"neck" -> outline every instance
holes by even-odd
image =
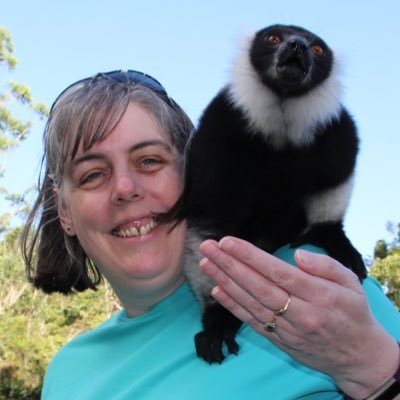
[[[185,280],[184,276],[182,275],[174,280],[166,284],[147,287],[144,285],[127,286],[123,287],[115,285],[111,282],[110,283],[124,308],[128,317],[131,318],[147,313],[152,307],[167,297],[181,286]]]

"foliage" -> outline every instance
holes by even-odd
[[[16,193],[12,193],[5,188],[0,186],[0,193],[3,197],[9,203],[10,207],[9,211],[0,216],[0,234],[8,231],[12,225],[12,221],[14,217],[18,217],[22,220],[25,221],[28,215],[30,208],[30,203],[29,198],[32,193],[36,191],[35,187],[28,188],[21,194]]]
[[[39,400],[40,398],[41,391],[39,386],[33,387],[28,387],[23,380],[15,379],[13,378],[15,371],[15,367],[12,365],[4,365],[0,371],[0,400],[6,399],[9,400]]]
[[[392,237],[390,241],[379,240],[375,246],[374,261],[370,269],[370,274],[380,281],[382,285],[388,289],[387,295],[396,305],[400,310],[400,223],[395,228],[393,224],[388,224],[387,228]]]
[[[118,310],[120,306],[110,287],[104,283],[97,292],[88,291],[70,296],[64,296],[60,294],[47,295],[37,290],[33,289],[26,279],[21,257],[18,252],[18,238],[20,229],[14,229],[7,232],[0,242],[0,399],[38,399],[44,373],[51,358],[60,347],[75,336],[96,326]]]
[[[0,82],[0,155],[6,152],[20,143],[26,138],[32,126],[32,120],[24,121],[18,115],[26,109],[29,115],[37,114],[41,119],[48,115],[47,107],[43,104],[34,101],[31,91],[27,86],[20,83],[9,81],[5,83],[2,78]],[[12,227],[15,220],[15,216],[23,217],[27,209],[26,195],[33,190],[29,189],[21,195],[12,193],[0,186],[0,196],[10,203],[10,210],[0,216],[0,235]],[[7,69],[12,72],[17,66],[17,60],[14,55],[14,48],[11,35],[5,27],[0,27],[0,77],[3,77],[3,73]],[[3,174],[4,168],[0,163],[0,178]]]
[[[16,100],[21,105],[36,113],[42,118],[48,115],[47,107],[44,104],[35,102],[29,88],[25,85],[20,83],[9,81],[2,84],[2,90],[0,90],[0,153],[6,151],[10,148],[15,146],[25,138],[32,125],[32,121],[24,121],[14,115],[10,110],[9,104],[12,104],[12,100]],[[0,27],[0,66],[7,66],[9,70],[15,69],[17,64],[17,60],[14,55],[14,48],[11,35],[4,27]]]
[[[13,54],[14,52],[14,47],[12,41],[11,35],[9,33],[4,27],[0,27],[0,63],[6,63],[9,67],[10,68],[15,68],[17,61]]]

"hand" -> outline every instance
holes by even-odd
[[[213,297],[240,319],[301,363],[331,376],[346,394],[356,399],[364,398],[372,394],[394,374],[399,364],[399,349],[396,342],[375,319],[371,313],[361,285],[355,274],[328,256],[301,250],[296,251],[295,258],[300,268],[296,268],[242,240],[230,237],[226,237],[219,242],[208,240],[201,244],[200,249],[205,258],[200,262],[200,269],[217,283],[212,292]],[[265,323],[273,320],[275,312],[283,307],[288,301],[289,293],[291,298],[287,311],[276,319],[276,330],[268,333],[264,328]]]

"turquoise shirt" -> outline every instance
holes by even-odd
[[[245,325],[240,329],[237,339],[241,349],[238,356],[231,355],[220,365],[209,365],[195,356],[193,337],[201,328],[199,304],[186,283],[171,295],[157,304],[146,314],[133,318],[128,318],[124,309],[96,328],[73,339],[58,352],[50,364],[46,373],[42,396],[43,400],[120,400],[125,399],[222,400],[251,399],[256,400],[321,399],[343,399],[342,395],[331,378],[298,363],[267,340]],[[373,313],[392,335],[400,339],[400,315],[388,300],[375,280],[367,278],[363,285]],[[293,249],[285,247],[277,251],[277,256],[293,264]]]

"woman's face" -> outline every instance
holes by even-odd
[[[152,214],[166,211],[176,202],[180,192],[180,172],[177,160],[177,152],[151,113],[139,105],[131,103],[119,123],[105,139],[84,152],[81,148],[72,162],[66,165],[61,194],[59,196],[59,214],[62,225],[67,234],[76,235],[86,253],[110,282],[118,294],[133,288],[144,293],[154,290],[172,292],[183,280],[181,268],[185,230],[184,223],[170,231],[171,225],[159,224],[152,218]]]

